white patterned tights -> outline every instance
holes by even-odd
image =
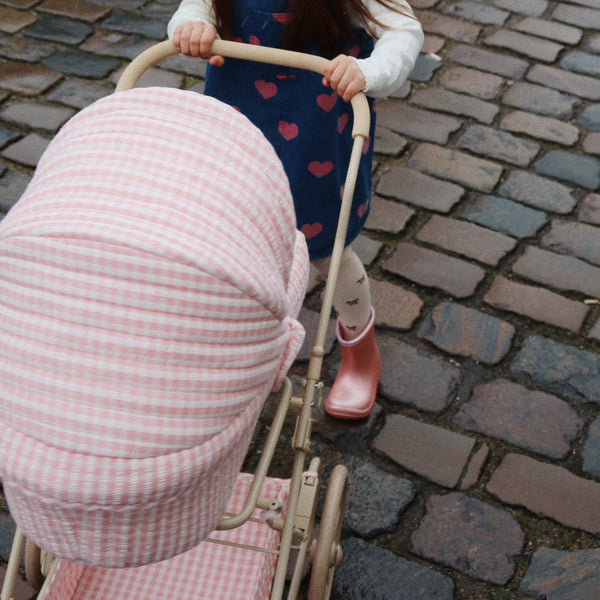
[[[351,247],[347,246],[344,250],[342,256],[339,276],[333,300],[333,304],[342,327],[344,339],[350,341],[356,338],[363,332],[371,317],[371,298],[369,281],[363,264]],[[314,265],[323,276],[327,277],[330,261],[330,257],[313,261]]]

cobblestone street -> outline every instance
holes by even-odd
[[[322,415],[313,432],[314,451],[330,464],[345,463],[351,473],[343,542],[345,559],[337,571],[332,598],[403,600],[600,600],[600,0],[412,0],[426,35],[424,50],[407,83],[390,98],[379,100],[371,216],[354,246],[370,274],[383,367],[375,413],[366,421],[345,424]],[[0,218],[15,204],[29,182],[41,154],[62,125],[79,110],[111,92],[126,64],[143,50],[166,37],[166,25],[179,0],[0,0]],[[203,91],[204,61],[172,56],[147,72],[140,83]],[[307,341],[292,373],[298,387],[315,334],[323,282],[314,274],[301,318],[307,329]],[[340,359],[332,323],[324,372],[325,392],[332,382]],[[5,508],[0,513],[0,558],[7,561],[14,525]],[[33,591],[23,583],[15,600],[30,599]],[[251,467],[258,445],[253,445],[248,461]],[[283,458],[277,475],[287,475]],[[267,403],[264,424],[273,408]]]

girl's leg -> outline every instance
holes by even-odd
[[[360,260],[350,247],[346,247],[342,255],[340,270],[333,301],[338,317],[336,327],[337,336],[341,351],[342,361],[335,381],[325,403],[325,410],[332,416],[344,419],[359,419],[368,416],[373,409],[381,368],[381,361],[374,335],[374,312],[371,306],[369,283],[365,270]],[[329,258],[313,262],[318,269],[326,278],[329,265]]]
[[[368,324],[371,316],[371,301],[369,281],[363,264],[351,247],[347,245],[342,255],[338,280],[334,294],[333,304],[342,328],[343,338],[348,341],[355,339],[362,333]],[[323,276],[327,278],[330,262],[330,257],[312,262]]]

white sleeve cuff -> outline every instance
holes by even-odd
[[[216,22],[211,2],[207,2],[207,0],[182,0],[178,8],[170,20],[167,27],[167,34],[169,39],[172,39],[174,33],[177,28],[185,23],[201,21],[210,24],[215,24]]]
[[[423,43],[424,36],[419,24],[415,22],[417,26],[409,30],[387,32],[376,43],[373,53],[367,58],[357,60],[367,82],[365,92],[374,97],[384,97],[396,90],[402,85],[414,67]]]

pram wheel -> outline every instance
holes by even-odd
[[[311,560],[312,568],[308,596],[309,600],[327,600],[330,595],[335,569],[342,559],[342,552],[339,544],[341,537],[347,486],[347,468],[342,465],[337,465],[332,472],[326,496],[317,539],[311,551]]]

